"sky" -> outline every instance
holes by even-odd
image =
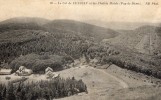
[[[142,4],[140,5],[72,5],[64,5],[50,4],[50,2],[64,2],[66,1],[65,0],[0,0],[0,21],[11,18],[16,17],[39,17],[53,20],[56,19],[64,19],[83,20],[99,20],[107,22],[156,22],[161,22],[161,0],[95,0],[95,2],[99,1],[104,2],[109,2],[107,3],[114,2],[118,2],[116,3],[125,2],[123,3],[132,2],[137,2]],[[67,1],[74,2],[89,2],[93,1],[94,3],[94,0],[66,0]],[[152,2],[158,3],[158,5],[145,5],[146,1],[147,2],[153,3]]]

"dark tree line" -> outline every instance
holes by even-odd
[[[58,98],[70,96],[75,94],[83,92],[87,92],[87,88],[83,81],[81,80],[75,80],[74,76],[71,80],[71,78],[64,79],[59,77],[59,78],[53,80],[47,81],[43,81],[27,83],[15,83],[17,84],[10,83],[6,86],[1,84],[0,87],[0,100],[31,100],[42,99],[51,100],[55,98]]]

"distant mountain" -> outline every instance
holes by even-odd
[[[6,24],[10,23],[19,24],[23,24],[34,23],[38,25],[43,25],[48,23],[49,22],[51,21],[43,18],[33,17],[16,17],[14,18],[8,19],[1,22],[0,24]]]
[[[34,30],[43,30],[53,33],[51,32],[55,32],[60,33],[58,32],[65,33],[70,33],[68,32],[75,34],[84,36],[89,38],[93,38],[97,41],[101,41],[102,39],[106,39],[113,38],[119,34],[119,33],[111,29],[101,27],[94,25],[81,22],[72,20],[55,20],[51,21],[46,19],[40,18],[39,18],[22,17],[18,18],[13,18],[6,20],[2,22],[0,22],[0,33],[3,32],[11,30],[27,29]]]
[[[151,54],[156,54],[160,53],[161,49],[160,47],[161,45],[161,41],[160,32],[156,30],[160,29],[159,28],[159,27],[154,26],[150,26],[146,25],[148,26],[144,26],[134,29],[136,30],[123,31],[125,32],[116,37],[111,39],[106,39],[102,41],[107,42],[114,45],[117,45],[130,48],[130,49],[134,49],[142,53]]]
[[[69,20],[55,20],[51,22],[50,22],[45,25],[44,26],[48,29],[52,30],[53,29],[66,30],[64,31],[74,32],[78,34],[80,34],[87,37],[92,37],[96,39],[97,41],[101,41],[103,39],[113,38],[119,34],[119,33],[111,29],[101,27],[94,25],[81,22],[77,21]]]
[[[0,24],[0,34],[7,31],[21,30],[23,29],[34,30],[46,30],[44,27],[40,26],[35,23],[6,23],[4,24]]]
[[[17,17],[19,18],[14,18],[8,19],[4,21],[0,22],[0,33],[13,30],[27,29],[32,30],[44,30],[46,29],[41,26],[49,22],[49,20],[41,18],[37,18],[23,17]]]
[[[123,30],[133,30],[140,27],[147,25],[154,26],[159,26],[160,23],[156,23],[146,22],[109,22],[97,20],[86,20],[83,22],[87,22],[87,23],[99,26],[112,29],[115,30],[119,30],[119,32]]]

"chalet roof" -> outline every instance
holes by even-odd
[[[25,66],[20,66],[19,69],[19,71],[21,71],[25,69]]]
[[[45,70],[45,72],[51,71],[52,73],[53,71],[53,69],[49,67],[48,66]]]

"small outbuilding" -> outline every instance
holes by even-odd
[[[51,79],[55,78],[59,76],[59,74],[54,73],[52,68],[48,67],[45,69],[45,75],[47,79]]]
[[[10,75],[12,71],[12,69],[6,69],[2,68],[1,70],[0,68],[0,75]]]
[[[52,78],[54,75],[54,73],[50,71],[46,72],[48,73],[45,73],[47,79]]]

